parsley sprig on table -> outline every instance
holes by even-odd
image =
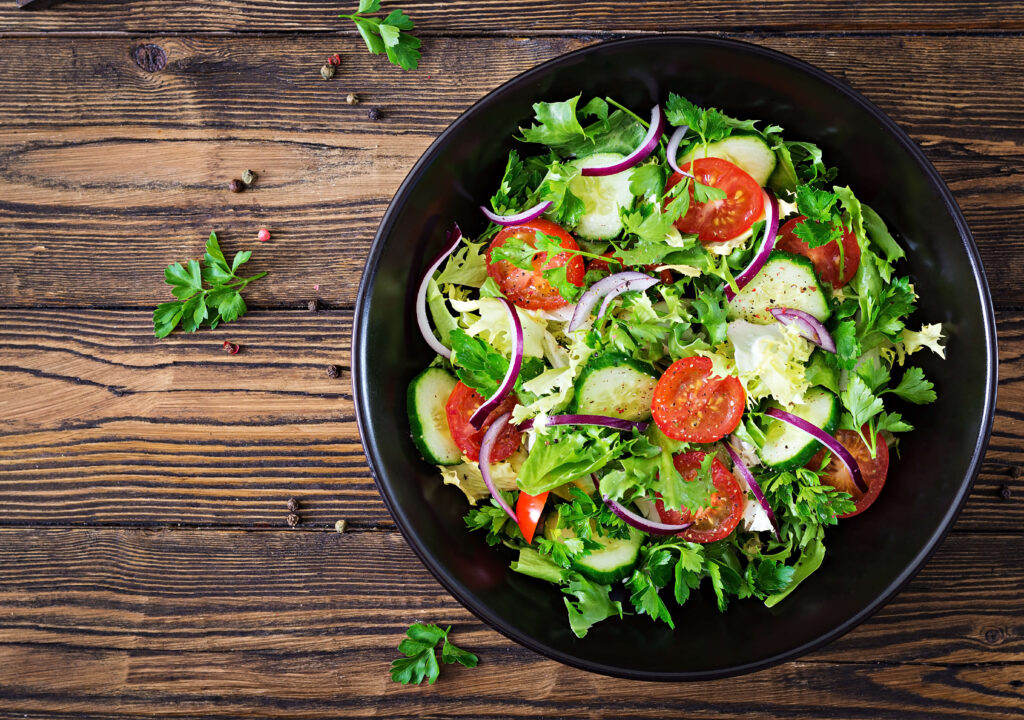
[[[365,16],[380,11],[380,0],[360,0],[356,13],[339,16],[353,21],[371,53],[377,55],[386,53],[390,62],[406,70],[417,68],[421,54],[419,49],[421,41],[407,32],[414,29],[414,22],[400,9],[394,10],[383,19]]]
[[[441,652],[441,662],[449,664],[458,663],[470,668],[476,667],[479,658],[474,654],[459,648],[450,642],[448,638],[451,626],[443,630],[438,625],[414,623],[406,632],[408,637],[402,640],[398,649],[405,656],[393,660],[391,667],[391,676],[393,681],[405,684],[421,684],[425,678],[432,685],[439,675],[440,670],[435,651],[437,644],[443,640]]]
[[[222,322],[232,322],[248,310],[240,293],[249,283],[266,275],[264,271],[248,278],[238,277],[237,270],[251,258],[251,251],[238,251],[229,265],[221,250],[215,233],[211,232],[202,263],[195,260],[188,260],[187,268],[180,263],[173,263],[164,270],[165,280],[172,288],[172,293],[178,300],[159,304],[153,312],[154,333],[157,338],[164,338],[178,326],[186,332],[195,332],[205,321],[212,330]]]

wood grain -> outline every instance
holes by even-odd
[[[0,713],[37,716],[74,712],[76,717],[270,717],[538,717],[715,717],[794,718],[821,717],[824,706],[834,718],[1018,718],[1023,697],[1017,661],[1024,650],[1024,603],[1018,536],[965,534],[951,537],[913,583],[877,616],[832,645],[797,662],[741,678],[701,684],[656,685],[604,678],[559,665],[514,645],[482,625],[443,591],[394,532],[318,533],[21,529],[0,531],[0,567],[6,568],[0,603]],[[403,688],[389,682],[386,669],[406,625],[414,620],[455,625],[453,638],[482,657],[477,669],[446,668],[434,687]]]
[[[275,239],[255,248],[254,269],[271,269],[272,279],[252,285],[249,297],[254,306],[300,307],[319,283],[321,301],[337,307],[351,306],[362,263],[377,224],[396,187],[431,140],[477,98],[517,73],[587,42],[570,38],[435,38],[419,73],[382,72],[378,60],[356,48],[346,49],[340,74],[328,84],[316,72],[326,52],[337,48],[334,36],[250,38],[76,38],[62,41],[73,61],[55,73],[42,73],[21,59],[51,52],[47,39],[6,39],[0,64],[0,300],[5,306],[67,306],[148,307],[165,296],[161,269],[170,262],[200,255],[205,234],[218,229],[229,248],[253,247],[256,228],[269,226]],[[1024,236],[1007,218],[1024,214],[1022,116],[1024,85],[1017,82],[1024,38],[866,37],[832,39],[767,37],[757,42],[797,55],[841,76],[893,115],[925,149],[955,193],[979,242],[997,304],[1018,306],[1024,302],[1024,288],[1018,278]],[[141,42],[156,43],[166,51],[169,63],[160,73],[145,72],[133,62],[130,51]],[[248,166],[261,174],[255,190],[237,195],[227,191],[227,182]],[[385,117],[375,124],[365,118],[368,106],[381,107]],[[343,100],[349,90],[361,94],[366,103],[350,107]]]
[[[0,524],[23,523],[285,527],[288,497],[300,499],[305,527],[330,528],[340,517],[368,526],[391,525],[367,469],[355,425],[349,373],[351,312],[254,311],[225,328],[155,340],[145,311],[112,311],[0,310],[0,385],[8,390],[0,398]],[[1002,312],[998,318],[1003,367],[995,431],[981,476],[956,528],[966,530],[1018,532],[1024,519],[1024,479],[1011,477],[1010,470],[1024,466],[1024,396],[1019,359],[1024,350],[1024,312]],[[227,355],[220,346],[225,338],[243,345],[239,355]],[[328,378],[326,366],[340,365],[342,378]],[[998,492],[1005,483],[1014,495],[1005,501]]]
[[[876,0],[838,4],[822,0],[772,0],[768,2],[725,3],[708,0],[681,3],[665,0],[627,5],[603,0],[576,2],[570,12],[564,5],[535,0],[516,3],[513,13],[505,3],[463,1],[409,0],[400,4],[415,21],[421,34],[448,33],[528,34],[532,36],[569,32],[590,33],[730,31],[828,31],[844,33],[860,31],[1010,31],[1024,29],[1024,10],[1013,0],[990,0],[970,3],[969,8],[957,0]],[[112,0],[76,0],[62,3],[54,13],[28,13],[8,7],[0,9],[0,31],[15,32],[59,31],[144,33],[149,32],[317,32],[348,31],[351,27],[337,18],[339,12],[352,12],[358,2],[326,3],[315,0],[210,0],[200,3],[177,0],[143,0],[126,4]]]

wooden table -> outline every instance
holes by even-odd
[[[425,43],[421,69],[406,74],[367,54],[353,30],[335,17],[346,5],[307,0],[132,1],[67,0],[40,11],[19,10],[8,0],[0,16],[0,717],[503,717],[1010,718],[1024,715],[1024,482],[1016,474],[1023,463],[1024,241],[1024,5],[1017,0],[922,2],[916,0],[612,3],[403,2]],[[609,679],[556,664],[509,642],[464,611],[425,571],[395,529],[371,481],[355,426],[348,368],[352,308],[362,264],[379,218],[404,175],[433,138],[477,98],[524,69],[603,38],[682,30],[739,38],[794,54],[844,79],[885,109],[922,145],[963,206],[984,257],[998,314],[1002,362],[999,406],[990,450],[972,496],[949,538],[913,583],[869,622],[815,654],[755,675],[703,684],[655,685]],[[253,268],[270,274],[248,290],[250,314],[226,327],[154,340],[149,312],[168,296],[161,269],[171,262],[199,256],[208,232],[216,229],[226,250],[254,249]],[[406,625],[415,620],[454,624],[457,641],[481,655],[478,669],[446,668],[436,686],[403,687],[390,682],[387,668]],[[226,183],[249,167],[261,176],[252,191],[232,195]],[[336,51],[343,62],[332,82],[321,80],[319,66]],[[300,525],[289,528],[287,502],[299,502]],[[239,355],[224,354],[224,339],[242,343]],[[254,241],[260,225],[274,233],[266,245]]]

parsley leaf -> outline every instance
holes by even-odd
[[[453,361],[457,375],[464,384],[472,388],[486,398],[494,394],[508,369],[508,360],[481,338],[471,336],[461,329],[453,329],[449,336],[453,353]]]
[[[153,310],[154,333],[157,338],[167,337],[177,326],[186,332],[195,332],[205,321],[211,328],[216,328],[220,322],[231,322],[246,312],[247,308],[240,293],[249,283],[266,275],[264,271],[248,278],[239,277],[235,272],[252,256],[249,251],[236,253],[230,267],[221,249],[215,233],[210,233],[202,265],[196,260],[188,261],[187,269],[179,263],[170,264],[164,271],[165,282],[171,286],[171,292],[178,300],[160,304]],[[204,283],[211,286],[204,289]]]
[[[859,374],[852,374],[846,387],[840,394],[841,401],[850,413],[852,428],[858,430],[866,423],[884,409],[882,400],[874,394]]]
[[[414,29],[414,22],[400,9],[393,10],[385,18],[367,17],[367,14],[380,12],[380,0],[361,0],[355,14],[338,16],[353,21],[370,52],[375,55],[386,54],[391,63],[406,70],[417,68],[421,55],[420,50],[421,40],[407,33]]]
[[[520,128],[522,139],[527,142],[544,144],[553,148],[581,140],[586,140],[586,134],[578,119],[576,110],[580,94],[568,100],[554,103],[540,102],[533,105],[535,116],[535,122],[530,128]],[[588,103],[587,108],[592,107]]]
[[[728,307],[723,293],[710,291],[701,291],[693,302],[691,307],[696,313],[697,322],[703,324],[708,334],[710,345],[716,346],[726,341]]]
[[[442,630],[438,625],[414,623],[406,630],[407,637],[400,642],[398,649],[404,656],[394,660],[391,665],[391,676],[393,681],[405,684],[421,684],[425,678],[433,685],[439,675],[439,667],[435,651],[437,644],[443,640],[441,656],[442,662],[449,664],[459,663],[468,668],[476,667],[479,658],[472,653],[461,649],[451,643],[448,637],[452,626]]]
[[[918,405],[927,404],[935,401],[937,397],[933,383],[926,379],[922,369],[913,366],[907,368],[899,384],[889,391],[901,398]]]
[[[561,591],[575,598],[576,602],[564,598],[569,617],[570,627],[575,635],[580,638],[584,638],[592,625],[611,616],[623,617],[621,602],[611,600],[609,594],[611,589],[609,585],[602,585],[593,582],[574,572],[567,587]]]

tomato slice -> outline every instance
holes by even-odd
[[[840,518],[852,517],[866,510],[876,499],[885,483],[889,462],[889,451],[884,438],[879,434],[876,439],[876,457],[871,459],[868,447],[856,432],[843,428],[835,433],[835,437],[853,456],[860,468],[863,479],[869,490],[862,494],[843,464],[833,457],[820,481],[851,495],[856,507],[854,511],[840,516]],[[813,457],[807,466],[816,469],[820,467],[826,450],[821,450]],[[862,431],[867,436],[868,430],[865,425]]]
[[[585,274],[584,261],[580,255],[572,253],[560,253],[551,258],[547,258],[547,253],[538,253],[532,260],[533,270],[523,270],[504,260],[491,263],[492,250],[505,244],[509,238],[515,237],[535,248],[537,232],[559,238],[561,247],[570,250],[580,250],[571,235],[555,223],[542,219],[537,219],[522,225],[507,227],[500,231],[486,252],[488,274],[495,280],[504,295],[517,306],[527,309],[552,310],[564,307],[569,304],[543,276],[542,270],[567,266],[566,277],[569,283],[582,288]]]
[[[732,376],[722,377],[712,376],[712,360],[704,357],[689,357],[675,361],[657,382],[652,401],[652,415],[659,428],[670,438],[685,441],[707,443],[719,440],[738,426],[745,406],[745,392],[738,378]]]
[[[745,496],[735,477],[716,457],[711,464],[712,482],[716,490],[711,495],[710,507],[700,508],[693,517],[687,508],[667,509],[661,499],[656,500],[655,505],[662,522],[672,524],[680,524],[692,521],[693,525],[676,535],[691,542],[707,543],[723,539],[734,531],[743,515],[745,507]],[[691,482],[695,479],[706,453],[697,451],[674,455],[674,464],[685,480]]]
[[[834,241],[815,248],[810,248],[805,241],[795,235],[795,228],[807,218],[800,216],[785,223],[780,230],[776,245],[777,249],[804,256],[811,260],[820,279],[831,284],[835,288],[842,287],[851,281],[860,264],[861,253],[855,234],[847,229],[843,232],[841,259],[839,241]]]
[[[694,159],[686,169],[702,184],[714,187],[726,192],[726,198],[702,203],[696,202],[692,183],[689,189],[690,203],[687,213],[674,224],[680,232],[697,235],[701,242],[708,243],[727,241],[747,231],[764,213],[764,202],[761,187],[749,174],[734,164],[719,158]],[[680,173],[673,173],[667,184],[668,190],[684,178]]]
[[[527,544],[531,543],[539,520],[550,491],[546,491],[534,496],[521,491],[518,497],[516,507],[516,514],[519,527]]]
[[[475,461],[479,459],[480,444],[486,431],[494,421],[502,415],[511,411],[518,401],[516,394],[512,393],[488,416],[479,431],[470,424],[470,418],[485,400],[478,392],[459,381],[450,395],[446,405],[446,415],[450,431],[456,444],[470,460]],[[499,462],[511,456],[521,444],[522,434],[510,423],[498,435],[491,456],[491,462]]]
[[[612,271],[609,262],[605,260],[591,259],[587,266],[587,270],[598,270],[608,272]],[[674,280],[671,270],[666,269],[659,272],[659,277],[662,283],[671,284]],[[629,266],[624,263],[621,259],[612,256],[614,251],[609,251],[603,253],[603,257],[613,260],[621,265],[625,268]],[[654,272],[658,266],[658,263],[643,265],[642,267],[649,272]]]

